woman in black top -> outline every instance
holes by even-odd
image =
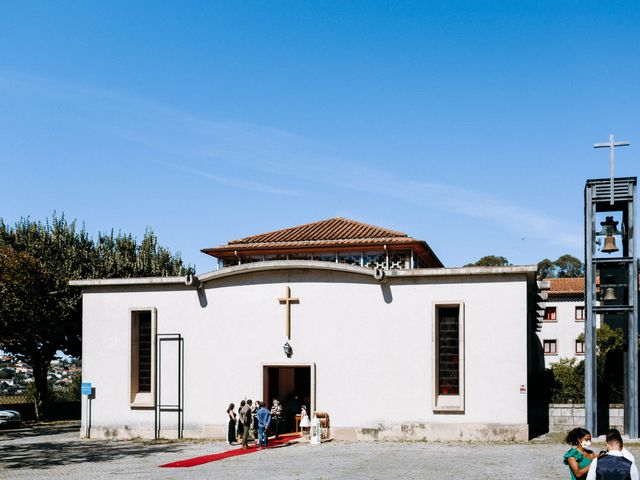
[[[231,402],[227,410],[227,413],[229,417],[227,440],[227,444],[233,444],[236,440],[236,433],[235,429],[236,421],[236,415],[234,411],[234,404]]]

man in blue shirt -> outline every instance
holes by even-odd
[[[258,432],[259,448],[262,448],[263,440],[265,449],[268,445],[268,431],[269,425],[271,421],[271,413],[265,406],[263,402],[259,402],[260,407],[257,412],[256,415],[258,422]]]
[[[616,430],[611,430],[606,434],[607,453],[593,460],[590,466],[586,480],[639,480],[638,470],[634,462],[630,460],[623,455],[623,442],[619,432]]]

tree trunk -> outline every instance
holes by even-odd
[[[34,400],[36,419],[40,421],[47,418],[47,409],[49,397],[48,384],[47,378],[50,361],[49,362],[39,363],[32,365],[35,389],[35,396]]]

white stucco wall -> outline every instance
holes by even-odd
[[[546,304],[547,307],[556,307],[556,321],[543,321],[539,332],[537,333],[542,347],[544,339],[553,339],[557,340],[558,352],[554,355],[545,355],[545,367],[549,368],[552,363],[556,363],[563,358],[575,358],[582,361],[584,354],[575,354],[575,342],[579,335],[584,332],[585,324],[584,320],[575,320],[575,311],[576,307],[584,307],[584,301],[582,296],[561,296],[550,296]],[[599,328],[600,322],[599,314],[596,319],[596,323]]]
[[[85,287],[83,302],[83,382],[91,382],[96,389],[91,421],[94,432],[111,436],[153,435],[154,409],[132,409],[129,402],[131,308],[152,307],[157,309],[157,333],[182,333],[185,347],[185,435],[224,436],[227,404],[246,398],[260,399],[263,392],[263,364],[315,366],[315,410],[330,412],[332,429],[346,438],[359,438],[371,430],[375,438],[474,438],[474,434],[526,438],[527,410],[527,274],[422,276],[391,278],[383,286],[371,277],[343,272],[287,269],[244,274],[208,281],[201,292],[183,285],[157,285]],[[464,368],[465,412],[444,414],[433,412],[434,387],[432,326],[435,303],[464,302]],[[292,358],[287,359],[281,349],[285,339],[285,307],[277,302],[288,286],[301,303],[292,306]],[[174,424],[175,414],[163,414],[165,425]],[[86,404],[83,408],[83,426],[87,420]]]

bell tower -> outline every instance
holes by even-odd
[[[608,410],[606,395],[602,395],[604,402],[598,403],[596,341],[596,328],[597,320],[614,328],[622,328],[624,332],[624,433],[631,438],[639,437],[638,343],[638,270],[635,235],[637,177],[613,178],[613,171],[611,178],[587,180],[584,193],[585,207],[585,397],[586,428],[595,436],[603,433],[607,426],[604,421],[598,422]]]

